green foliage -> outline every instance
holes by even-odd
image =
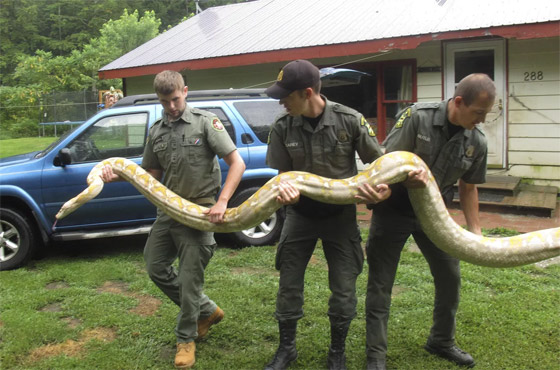
[[[75,50],[68,56],[55,56],[50,52],[39,50],[32,56],[26,56],[20,57],[14,76],[18,83],[25,85],[32,85],[43,91],[75,91],[87,88],[95,88],[98,80],[97,71],[104,65],[153,38],[158,34],[161,23],[155,16],[153,11],[147,12],[140,18],[136,10],[131,14],[125,9],[122,16],[117,20],[109,20],[100,30],[100,37],[91,39],[89,43],[83,47],[83,51]],[[111,86],[120,87],[120,81],[108,80],[102,83],[104,88]]]
[[[0,100],[1,104],[0,108],[0,138],[15,137],[23,137],[37,134],[37,124],[40,120],[41,114],[39,103],[42,91],[34,87],[20,87],[0,86]]]
[[[89,44],[84,47],[82,53],[74,52],[73,55],[82,67],[82,73],[86,76],[90,76],[93,81],[98,82],[97,72],[100,68],[137,47],[143,44],[158,35],[161,22],[155,16],[154,11],[147,11],[141,18],[136,10],[131,14],[125,9],[122,16],[116,21],[110,20],[101,28],[101,37],[92,39]],[[105,80],[100,82],[101,88],[106,88],[113,86],[120,89],[121,85],[120,80]]]
[[[111,87],[122,88],[122,83],[119,79],[109,80],[99,80],[97,73],[100,68],[153,38],[162,30],[175,25],[192,13],[188,3],[181,0],[153,1],[149,0],[41,0],[3,0],[0,9],[0,78],[2,88],[9,89],[0,92],[2,106],[0,110],[1,137],[17,137],[36,134],[38,128],[33,126],[33,122],[41,122],[45,115],[36,94],[107,89]],[[15,99],[11,89],[23,89],[28,91],[29,98]],[[243,0],[214,0],[204,4],[205,7],[238,2]],[[59,117],[58,121],[75,120],[71,117]],[[118,20],[112,18],[120,13]],[[54,116],[49,114],[49,120]],[[9,87],[16,85],[20,88]]]
[[[101,27],[107,22],[118,17],[126,9],[132,14],[136,9],[141,15],[146,11],[154,11],[158,18],[162,19],[162,30],[175,25],[188,13],[186,9],[187,5],[184,0],[169,0],[163,1],[141,0],[40,0],[3,0],[0,9],[0,34],[2,42],[0,42],[0,79],[3,85],[14,85],[12,74],[20,57],[33,55],[38,50],[49,52],[54,56],[69,56],[74,50],[78,50],[92,39],[100,36]]]
[[[26,56],[20,57],[14,76],[20,85],[29,86],[33,86],[42,91],[69,91],[80,90],[91,84],[91,78],[82,75],[80,71],[78,58],[73,54],[68,57],[64,57],[60,56],[54,57],[51,52],[46,52],[42,50],[38,50],[34,56]]]
[[[3,106],[0,112],[0,121],[2,125],[2,137],[19,137],[37,134],[37,123],[42,121],[40,102],[41,93],[57,91],[72,91],[105,89],[110,87],[121,88],[121,80],[104,80],[98,83],[97,71],[104,65],[153,38],[158,34],[161,23],[155,16],[154,11],[147,11],[141,18],[136,10],[130,15],[126,9],[118,20],[110,20],[101,28],[99,38],[94,38],[81,50],[75,50],[68,56],[54,56],[52,52],[37,50],[34,56],[24,55],[19,57],[19,62],[13,77],[22,87],[0,87],[0,98]],[[60,120],[68,120],[68,116]]]

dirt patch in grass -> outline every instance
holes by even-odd
[[[99,328],[89,329],[84,331],[79,340],[72,340],[70,339],[62,343],[54,344],[50,344],[36,348],[29,354],[28,361],[32,363],[39,361],[49,357],[64,355],[70,357],[81,357],[84,353],[84,345],[91,340],[98,340],[104,342],[113,342],[116,338],[116,330],[111,328],[105,328],[101,327]]]
[[[106,281],[101,287],[97,289],[97,292],[102,293],[110,293],[117,294],[127,295],[131,296],[127,292],[129,285],[128,283],[117,281]]]
[[[406,288],[406,287],[398,285],[393,285],[391,295],[392,299],[393,298],[399,295],[409,289]]]
[[[147,295],[131,295],[139,301],[138,305],[134,308],[129,311],[136,314],[145,317],[154,315],[160,306],[162,302],[158,299]]]
[[[116,333],[116,329],[110,328],[98,327],[100,328],[95,328],[86,330],[83,332],[80,342],[86,342],[92,340],[98,340],[104,342],[111,342],[115,340],[117,336]]]
[[[51,290],[68,288],[69,286],[69,284],[63,281],[56,281],[48,284],[44,287],[48,290]]]
[[[75,318],[69,317],[65,317],[61,319],[61,320],[66,323],[69,328],[73,329],[77,327],[82,324],[81,320]]]
[[[321,263],[315,255],[312,255],[309,261],[309,264],[313,265],[317,265],[321,264]]]
[[[127,283],[119,281],[106,281],[101,287],[97,289],[98,292],[103,293],[107,293],[118,294],[134,298],[138,301],[138,305],[129,311],[133,313],[144,317],[153,315],[157,311],[161,304],[161,301],[158,299],[148,295],[131,292],[128,291],[129,286]]]

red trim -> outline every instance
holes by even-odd
[[[171,63],[110,70],[97,72],[100,79],[122,78],[156,74],[163,70],[167,69],[179,71],[184,70],[199,70],[279,62],[283,62],[296,59],[311,59],[376,53],[381,51],[395,49],[407,50],[416,48],[420,43],[437,40],[461,39],[466,38],[496,36],[507,38],[527,39],[560,36],[559,20],[554,22],[486,28],[482,29],[456,31],[376,40],[361,42],[281,50],[203,59],[183,61]]]

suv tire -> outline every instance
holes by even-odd
[[[264,221],[260,224],[253,228],[228,234],[229,238],[233,244],[239,247],[250,246],[257,246],[274,245],[279,239],[283,225],[285,216],[283,208],[280,208],[268,219]],[[259,189],[259,187],[249,187],[251,188],[244,189],[235,194],[229,202],[229,207],[233,208],[239,206]]]
[[[34,234],[28,218],[13,209],[7,208],[0,208],[0,271],[14,269],[26,263],[33,255],[36,248]]]

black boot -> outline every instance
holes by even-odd
[[[297,320],[291,321],[278,321],[279,326],[280,342],[279,346],[272,360],[266,365],[265,370],[282,370],[287,368],[291,362],[297,358],[296,342],[295,341],[296,336]]]
[[[327,368],[330,370],[346,370],[345,342],[350,325],[350,321],[346,322],[336,322],[331,319],[331,344],[329,348],[327,363]]]

